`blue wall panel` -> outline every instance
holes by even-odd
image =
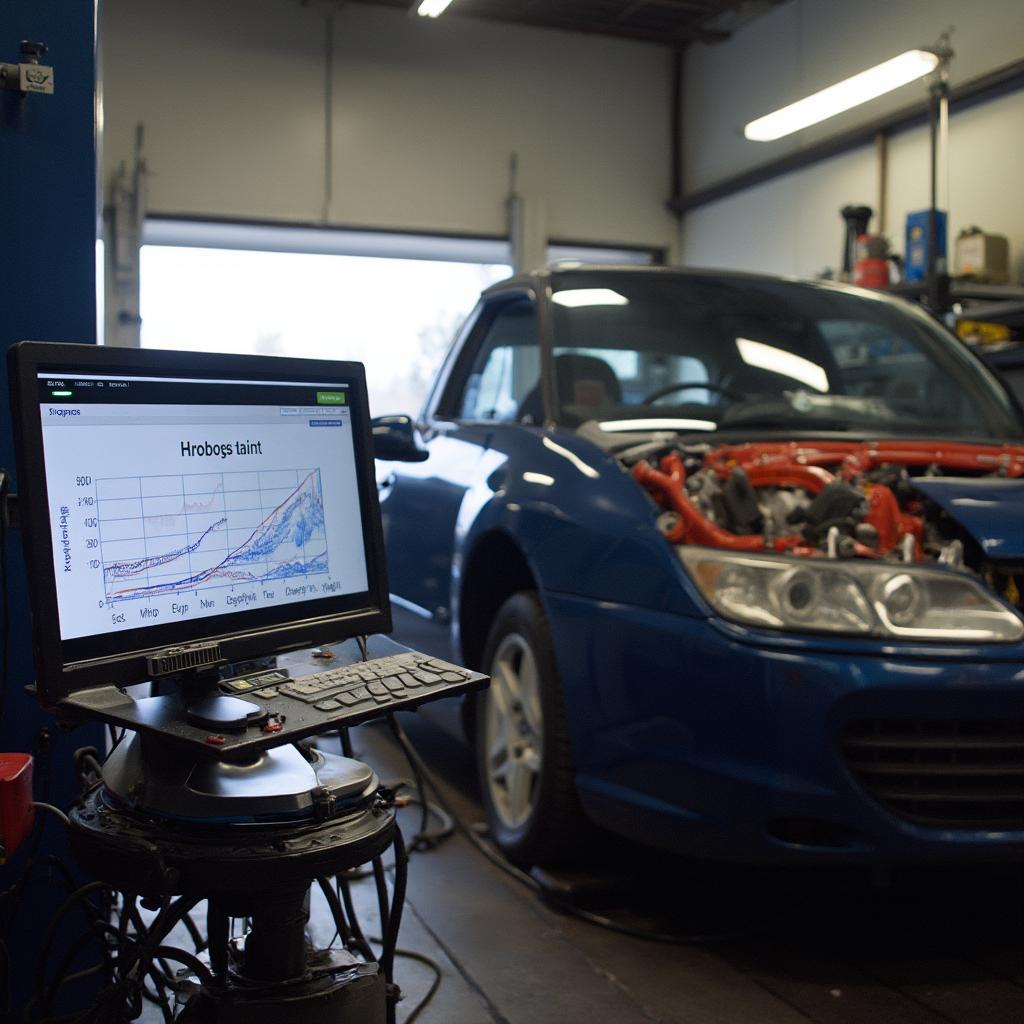
[[[5,260],[0,273],[0,346],[5,351],[15,340],[29,339],[96,342],[96,141],[94,99],[96,81],[94,0],[4,0],[0,5],[0,61],[18,63],[20,40],[42,41],[50,48],[43,61],[54,66],[55,95],[49,96],[0,92],[0,235]],[[11,637],[8,689],[0,730],[0,750],[38,753],[36,794],[66,808],[75,798],[70,752],[79,746],[100,743],[96,727],[60,735],[53,718],[41,712],[23,689],[33,678],[29,617],[19,536],[15,533],[8,537]],[[65,837],[58,822],[46,820],[33,874],[13,907],[9,894],[0,905],[0,924],[5,925],[11,961],[10,1007],[19,1009],[27,998],[43,931],[66,892],[66,879],[47,857],[66,857]],[[0,369],[0,466],[14,471],[14,456],[7,402],[6,363]],[[25,848],[0,871],[0,889],[7,890],[25,869]],[[78,939],[86,926],[78,913],[68,916],[66,940]],[[89,996],[80,986],[61,1007],[77,1006]],[[0,1020],[7,1008],[0,1001]]]

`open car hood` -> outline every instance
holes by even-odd
[[[914,479],[914,489],[933,501],[962,526],[980,546],[988,557],[999,559],[1024,559],[1024,479],[933,477]]]

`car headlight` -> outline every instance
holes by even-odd
[[[676,548],[684,567],[713,608],[726,618],[745,624],[784,630],[941,641],[1012,642],[1024,638],[1024,622],[974,579],[949,569],[856,560],[811,559],[769,555],[754,555],[690,546]]]

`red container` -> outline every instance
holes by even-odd
[[[1,753],[0,758],[0,864],[7,860],[30,833],[34,822],[33,791],[33,759],[31,755],[19,753]]]
[[[862,234],[857,238],[857,258],[854,265],[853,281],[856,285],[873,288],[887,288],[890,282],[889,274],[888,243],[884,237]]]
[[[889,263],[886,259],[870,258],[866,259],[858,259],[855,264],[854,271],[854,283],[862,287],[879,288],[887,288],[890,282],[889,277]]]

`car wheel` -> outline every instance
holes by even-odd
[[[509,859],[520,866],[554,865],[574,859],[590,832],[573,785],[574,773],[564,700],[558,678],[548,625],[537,594],[531,591],[514,595],[501,606],[488,636],[482,663],[493,681],[479,697],[475,715],[477,763],[484,805],[493,839]]]

